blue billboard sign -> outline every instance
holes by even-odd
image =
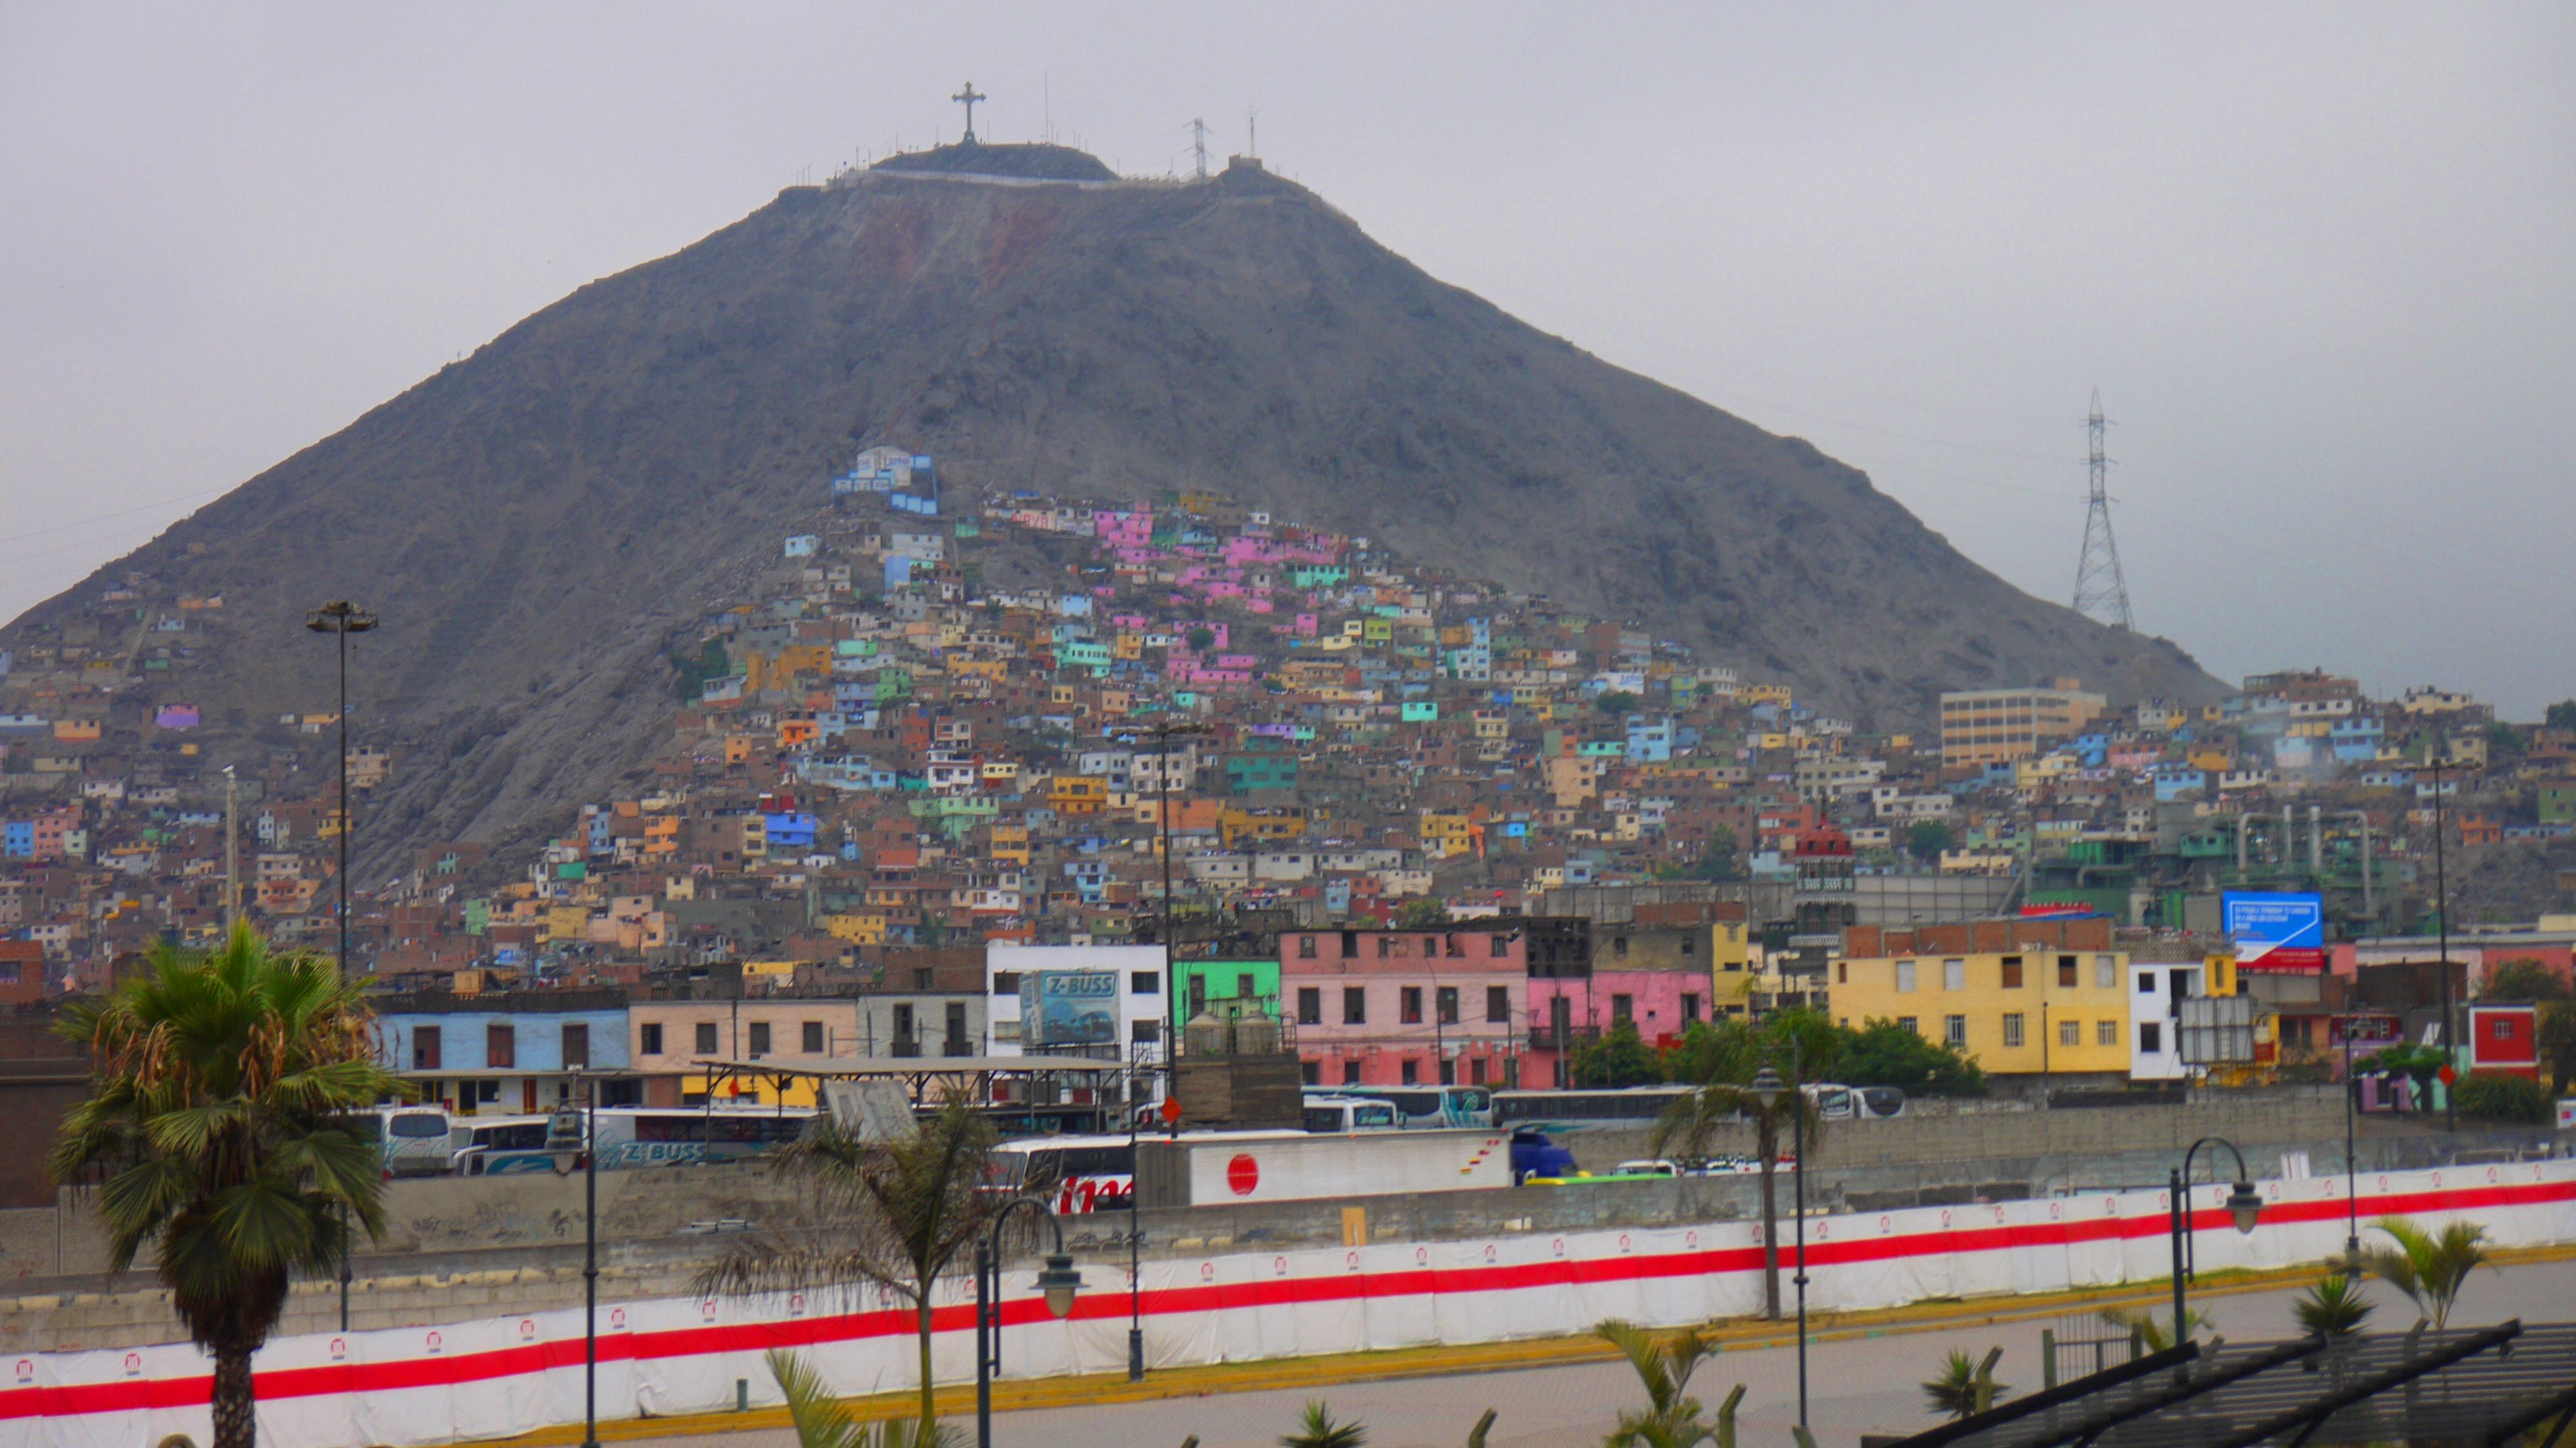
[[[1021,983],[1022,1035],[1023,1048],[1114,1044],[1117,1038],[1118,975],[1111,971],[1049,970],[1026,973]]]
[[[2322,901],[2317,893],[2256,892],[2227,892],[2222,899],[2222,929],[2236,942],[2240,969],[2309,970],[2320,968],[2324,962]]]

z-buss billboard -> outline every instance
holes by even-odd
[[[1045,970],[1026,973],[1021,982],[1021,1037],[1024,1048],[1115,1044],[1117,1040],[1118,975],[1113,971]]]
[[[2322,899],[2314,893],[2227,892],[2222,898],[2222,929],[2236,942],[2238,968],[2251,970],[2316,970],[2324,965]]]

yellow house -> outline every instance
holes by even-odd
[[[753,741],[749,735],[727,735],[724,741],[724,763],[729,766],[747,763],[751,757]]]
[[[1029,832],[1026,826],[996,824],[990,829],[989,848],[990,857],[999,862],[1027,865],[1031,862],[1031,848]]]
[[[2128,957],[2122,952],[2072,951],[2032,945],[2015,951],[1855,958],[1834,963],[1827,1007],[1837,1022],[1858,1028],[1870,1021],[1886,1019],[1964,1052],[1993,1075],[2130,1075]]]
[[[1109,791],[1106,779],[1090,776],[1057,776],[1049,783],[1048,804],[1063,815],[1086,815],[1098,813],[1106,802]]]
[[[1743,689],[1740,697],[1744,703],[1751,705],[1774,703],[1786,706],[1792,702],[1792,691],[1789,686],[1778,684],[1756,684]]]
[[[575,905],[557,905],[547,910],[544,922],[546,938],[550,940],[581,941],[587,938],[590,912],[586,907]]]
[[[876,945],[883,944],[888,917],[881,913],[840,913],[823,917],[822,923],[828,933],[835,938],[854,945]]]
[[[1471,852],[1475,830],[1473,819],[1463,813],[1424,812],[1420,817],[1420,838],[1423,851],[1437,858],[1446,858]]]

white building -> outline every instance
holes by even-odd
[[[1098,989],[1099,1013],[1109,1016],[1109,1039],[1054,1046],[1049,1049],[1152,1066],[1161,1064],[1169,998],[1164,981],[1164,953],[1161,945],[1073,946],[1037,946],[995,943],[986,948],[987,1053],[998,1057],[1031,1054],[1023,1039],[1022,988],[1043,972],[1096,977],[1071,984]]]

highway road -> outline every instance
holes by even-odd
[[[1567,1448],[1598,1443],[1622,1408],[1643,1406],[1643,1394],[1625,1363],[1586,1362],[1567,1366],[1359,1383],[1305,1390],[1244,1392],[1090,1407],[1064,1407],[996,1415],[996,1448],[1173,1448],[1195,1433],[1203,1448],[1274,1448],[1306,1400],[1321,1397],[1341,1416],[1367,1425],[1369,1448],[1459,1448],[1476,1417],[1489,1406],[1500,1414],[1487,1448]],[[2017,1323],[1898,1331],[1882,1337],[1814,1344],[1810,1349],[1810,1424],[1822,1448],[1854,1448],[1863,1432],[1910,1432],[1934,1425],[1918,1386],[1954,1347],[1978,1357],[1997,1344],[2006,1349],[1997,1376],[2017,1390],[2040,1386],[2039,1336],[2049,1319]],[[1797,1397],[1796,1353],[1788,1347],[1727,1352],[1707,1362],[1692,1383],[1693,1394],[1712,1406],[1740,1382],[1749,1388],[1738,1418],[1744,1448],[1791,1444]],[[2531,1322],[2576,1319],[2576,1260],[2481,1271],[2464,1292],[2453,1325],[2475,1325],[2519,1317]],[[2292,1336],[2294,1291],[2272,1290],[2208,1298],[2214,1331],[2234,1342]],[[675,1448],[795,1448],[791,1433],[770,1431],[659,1440]],[[2381,1306],[2372,1328],[2398,1330],[2413,1324],[2413,1310],[2382,1283],[2369,1286]]]

